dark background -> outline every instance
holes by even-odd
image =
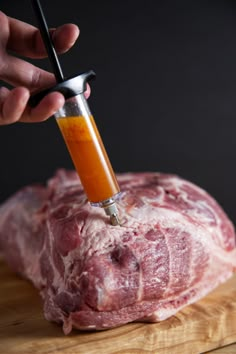
[[[220,203],[232,219],[236,223],[236,210],[235,206],[236,194],[236,138],[236,9],[235,2],[230,0],[214,1],[199,0],[185,1],[130,0],[122,1],[80,1],[76,0],[56,1],[41,0],[49,25],[53,27],[68,22],[78,23],[81,31],[80,39],[71,51],[60,58],[66,77],[93,68],[97,74],[97,79],[92,84],[92,95],[89,102],[115,171],[159,171],[176,173],[208,190]],[[72,168],[72,164],[54,120],[51,119],[44,123],[36,124],[16,124],[0,127],[1,170],[0,175],[0,200],[3,200],[22,186],[34,182],[44,182],[59,167]],[[1,10],[13,17],[36,24],[29,0],[13,1],[1,1]],[[48,62],[44,60],[37,65],[50,69]]]

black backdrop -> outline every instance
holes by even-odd
[[[133,0],[119,1],[103,0],[97,1],[59,0],[55,1],[41,0],[49,25],[53,27],[66,22],[73,22],[79,25],[81,32],[80,39],[72,50],[60,58],[64,71],[67,76],[92,68],[97,72],[97,79],[92,84],[92,95],[89,102],[115,171],[159,171],[175,173],[198,184],[213,194],[236,223],[236,210],[235,206],[236,194],[236,138],[236,4],[229,0],[215,1],[199,0],[183,1]],[[22,186],[34,182],[44,182],[59,167],[72,168],[72,164],[54,120],[51,119],[44,123],[36,124],[16,124],[0,127],[1,170],[0,175],[0,200],[3,200]],[[11,16],[35,24],[30,2],[25,0],[17,1],[1,0],[1,10]],[[45,68],[50,69],[48,61],[35,62]]]

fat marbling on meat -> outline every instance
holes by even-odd
[[[0,249],[8,264],[16,271],[31,281],[39,290],[44,302],[44,314],[48,320],[62,323],[64,331],[67,335],[72,328],[85,329],[106,329],[134,321],[161,321],[171,316],[185,306],[198,300],[231,276],[236,267],[235,232],[231,222],[217,202],[202,189],[178,176],[158,173],[129,173],[117,175],[122,192],[118,205],[122,223],[121,227],[109,225],[109,220],[100,208],[91,207],[87,201],[76,172],[60,170],[48,182],[46,186],[38,185],[25,187],[0,206]]]

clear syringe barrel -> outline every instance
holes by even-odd
[[[104,207],[111,206],[108,215],[111,215],[114,202],[119,194],[120,190],[113,170],[102,141],[93,117],[91,113],[83,93],[82,93],[66,100],[64,106],[56,112],[55,117],[74,164],[76,170],[79,176],[89,201],[92,205]]]

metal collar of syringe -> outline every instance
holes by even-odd
[[[120,220],[119,218],[117,206],[115,201],[113,200],[112,202],[105,204],[102,206],[107,216],[108,215],[110,217],[110,221],[113,226],[120,225]]]

